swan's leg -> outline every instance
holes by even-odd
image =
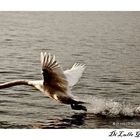
[[[75,110],[82,110],[87,111],[87,108],[85,106],[77,104],[71,104],[71,108]]]

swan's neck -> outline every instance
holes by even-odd
[[[0,89],[7,88],[14,86],[21,85],[30,85],[28,81],[29,80],[17,80],[13,81],[0,84]]]

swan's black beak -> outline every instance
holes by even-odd
[[[71,108],[75,110],[82,110],[87,111],[87,108],[85,106],[77,104],[71,104]]]

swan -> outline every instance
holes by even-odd
[[[56,60],[55,55],[45,52],[41,52],[41,64],[42,70],[43,80],[33,80],[35,81],[29,80],[16,80],[9,82],[1,83],[0,85],[0,89],[7,88],[14,86],[21,85],[27,85],[35,87],[37,89],[49,97],[58,101],[61,103],[70,105],[72,109],[77,110],[82,110],[87,111],[87,108],[84,106],[83,105],[85,102],[79,100],[74,96],[72,95],[71,90],[74,85],[78,82],[84,71],[86,67],[84,64],[76,63],[70,69],[63,71],[62,67],[60,65]]]

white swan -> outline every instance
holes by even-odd
[[[42,68],[43,80],[37,80],[33,81],[27,80],[17,80],[0,84],[0,89],[7,88],[12,86],[23,85],[29,85],[34,87],[45,94],[46,95],[62,103],[66,104],[70,104],[72,109],[78,110],[82,110],[87,111],[86,107],[82,105],[80,105],[84,103],[85,102],[77,100],[71,93],[71,89],[79,80],[83,73],[85,69],[85,65],[77,63],[74,64],[71,69],[64,71],[63,71],[61,67],[58,63],[55,58],[55,55],[50,55],[52,54],[44,52],[46,53],[41,52],[41,64]]]

